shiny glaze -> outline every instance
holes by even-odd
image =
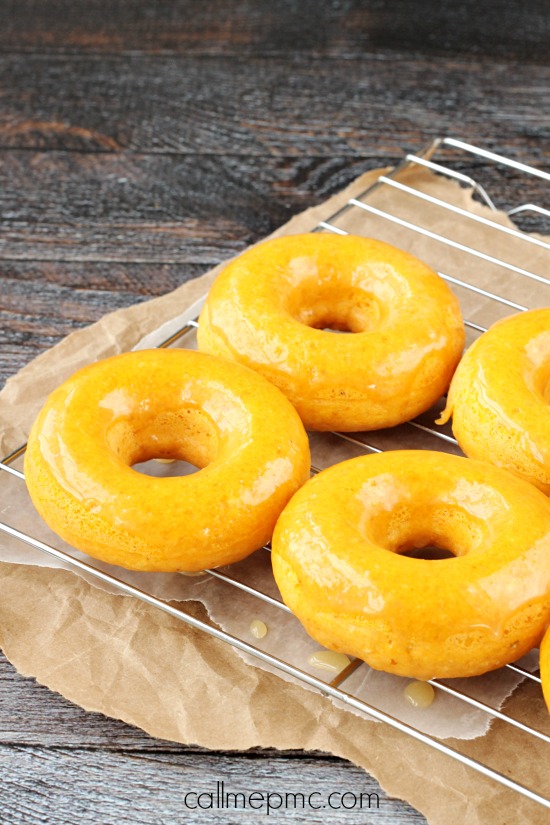
[[[194,571],[239,560],[269,540],[276,518],[292,494],[309,477],[309,448],[305,431],[294,409],[277,389],[252,371],[204,354],[183,350],[151,350],[116,356],[80,370],[49,397],[31,432],[25,460],[25,473],[32,500],[47,524],[69,543],[95,557],[130,569]],[[180,458],[204,469],[183,477],[157,478],[137,473],[131,465],[153,458]]]
[[[403,695],[407,703],[418,709],[425,709],[429,707],[433,704],[435,697],[435,691],[433,687],[430,683],[421,681],[412,681],[403,689]]]
[[[213,284],[199,321],[199,349],[236,360],[260,372],[288,395],[308,429],[364,430],[390,426],[407,420],[428,408],[445,392],[464,345],[464,331],[458,303],[443,280],[421,261],[385,243],[348,235],[311,234],[281,237],[253,247],[228,265]],[[336,335],[325,328],[353,332],[347,335]]]
[[[252,636],[259,640],[264,639],[268,632],[268,628],[266,624],[260,619],[256,618],[251,621],[249,626],[249,630]]]
[[[489,464],[431,451],[394,451],[352,459],[327,469],[306,483],[282,512],[272,540],[272,560],[275,577],[284,600],[316,641],[328,648],[362,658],[373,667],[417,679],[467,676],[486,672],[518,658],[538,643],[550,618],[550,503],[538,489]],[[409,549],[435,545],[453,552],[454,558],[427,560],[399,555]]]
[[[550,488],[550,308],[521,313],[496,323],[471,346],[458,367],[451,384],[446,408],[439,422],[443,423],[453,416],[453,431],[462,449],[468,456],[488,461],[507,469],[535,485],[548,495]]]
[[[326,671],[334,675],[338,675],[346,668],[350,665],[351,661],[347,655],[345,654],[327,650],[314,651],[309,655],[307,661],[309,665],[320,670]]]
[[[543,694],[548,711],[550,712],[550,629],[548,629],[543,638],[540,648],[540,672]]]

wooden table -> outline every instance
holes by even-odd
[[[228,0],[121,0],[117,4],[106,0],[3,0],[0,33],[0,377],[2,381],[71,331],[95,320],[108,311],[167,292],[266,234],[299,210],[323,200],[365,170],[395,162],[405,150],[416,150],[435,136],[450,134],[549,169],[548,141],[550,129],[549,7],[546,1],[437,3],[425,0],[315,2]],[[222,774],[254,788],[265,779],[285,790],[376,790],[378,785],[356,768],[332,757],[291,752],[214,753],[155,740],[119,722],[86,712],[19,675],[5,659],[0,664],[0,755],[2,774],[0,823],[126,823],[227,822],[226,813],[183,811],[181,785],[208,790]],[[422,823],[424,817],[380,792],[378,811],[285,812],[286,817],[310,823]],[[512,174],[497,192],[500,205],[517,202]]]

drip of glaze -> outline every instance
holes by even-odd
[[[424,709],[430,706],[433,702],[435,698],[435,692],[433,686],[427,682],[423,681],[412,681],[403,689],[403,694],[406,701],[415,708]]]
[[[312,666],[321,670],[329,671],[335,675],[340,673],[350,664],[350,660],[348,656],[342,653],[338,653],[327,650],[322,650],[312,653],[308,658],[308,663]]]
[[[176,459],[170,458],[155,458],[154,461],[160,464],[169,464],[173,463],[177,460]]]
[[[267,635],[268,629],[266,624],[262,620],[258,619],[253,619],[250,623],[249,629],[252,636],[257,639],[263,639]]]

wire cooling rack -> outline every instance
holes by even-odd
[[[340,223],[352,213],[365,217],[363,234],[371,235],[368,218],[430,240],[494,268],[506,275],[505,285],[513,285],[512,295],[501,294],[447,272],[439,271],[440,276],[458,291],[482,301],[487,308],[493,307],[506,314],[531,308],[529,302],[517,300],[524,284],[530,282],[549,288],[550,280],[513,262],[493,255],[474,244],[436,231],[437,219],[432,227],[412,221],[376,203],[376,194],[390,190],[401,197],[417,199],[419,205],[470,223],[473,230],[481,228],[500,233],[504,241],[511,238],[524,245],[550,252],[550,244],[536,236],[527,235],[515,228],[492,221],[489,213],[497,209],[486,188],[469,173],[472,168],[492,174],[497,170],[520,178],[520,191],[530,190],[529,182],[538,179],[546,184],[550,183],[550,174],[514,160],[452,138],[436,140],[416,155],[406,154],[400,163],[357,197],[351,199],[337,212],[317,226],[313,231],[346,234]],[[0,521],[0,531],[44,553],[123,594],[130,595],[223,642],[361,713],[378,720],[541,805],[550,809],[550,799],[525,786],[520,780],[511,778],[438,739],[417,729],[355,696],[352,690],[346,690],[346,682],[357,669],[367,665],[356,659],[330,682],[266,652],[261,647],[186,613],[184,608],[159,598],[103,569],[95,568],[93,560],[86,562],[11,525]],[[420,167],[455,181],[491,211],[477,215],[407,184],[407,173]],[[548,745],[550,737],[535,729],[445,683],[431,680],[435,689],[446,693]],[[219,569],[205,572],[229,588],[237,588],[258,600],[289,614],[288,608],[278,599]],[[529,229],[549,230],[550,210],[530,201],[509,207],[507,214],[527,221]],[[421,416],[405,425],[449,450],[458,453],[458,447],[449,430],[436,429]],[[332,437],[342,440],[363,451],[376,453],[392,446],[390,441],[376,443],[376,437],[365,438],[364,434],[332,433]],[[188,320],[158,345],[162,347],[180,345],[193,335],[198,324],[196,317]],[[24,444],[0,462],[0,470],[24,482],[24,473],[13,465],[24,455]],[[475,338],[489,326],[474,312],[475,317],[464,319],[469,334]],[[540,683],[539,676],[511,663],[507,668],[522,677]],[[487,311],[490,322],[494,312]],[[550,291],[545,304],[550,305]]]

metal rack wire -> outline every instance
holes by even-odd
[[[449,178],[470,189],[472,194],[490,210],[496,211],[495,204],[483,186],[472,177],[456,170],[442,160],[433,160],[434,156],[451,152],[472,161],[486,163],[550,183],[550,174],[514,160],[452,138],[436,140],[416,155],[407,154],[393,170],[380,176],[371,187],[349,201],[328,219],[320,223],[313,231],[347,234],[337,223],[350,211],[370,216],[432,240],[505,271],[512,277],[550,286],[550,280],[538,273],[530,271],[376,206],[372,201],[375,194],[385,188],[477,224],[534,247],[550,251],[550,244],[541,238],[524,234],[517,229],[494,222],[488,217],[470,212],[410,186],[399,179],[405,171],[418,167]],[[72,557],[69,553],[1,521],[0,532],[47,554],[123,594],[132,596],[235,648],[366,715],[380,721],[541,805],[550,809],[550,800],[528,787],[438,739],[425,733],[364,701],[345,689],[346,680],[360,667],[367,667],[359,660],[355,660],[331,681],[326,681],[266,652],[260,647],[186,613],[183,607],[161,599],[88,562]],[[443,682],[432,680],[434,688],[450,695],[548,745],[550,737],[537,730]],[[513,311],[524,311],[528,306],[442,271],[439,276],[454,286]],[[280,600],[234,577],[224,570],[208,570],[208,574],[226,586],[237,588],[258,600],[288,614],[289,610]],[[450,433],[432,427],[420,418],[406,425],[451,449],[457,449],[457,443]],[[367,452],[380,453],[384,448],[360,435],[333,433],[334,437]],[[23,472],[11,465],[24,454],[24,444],[0,462],[0,470],[24,482]],[[165,347],[180,343],[197,328],[197,321],[194,317],[158,346]],[[550,210],[533,203],[524,203],[507,211],[510,216],[528,212],[544,219],[550,218]],[[517,665],[511,664],[507,669],[525,678],[541,683],[538,676]],[[464,322],[474,336],[481,334],[487,327],[467,318]],[[312,467],[312,473],[318,472],[318,467]]]

